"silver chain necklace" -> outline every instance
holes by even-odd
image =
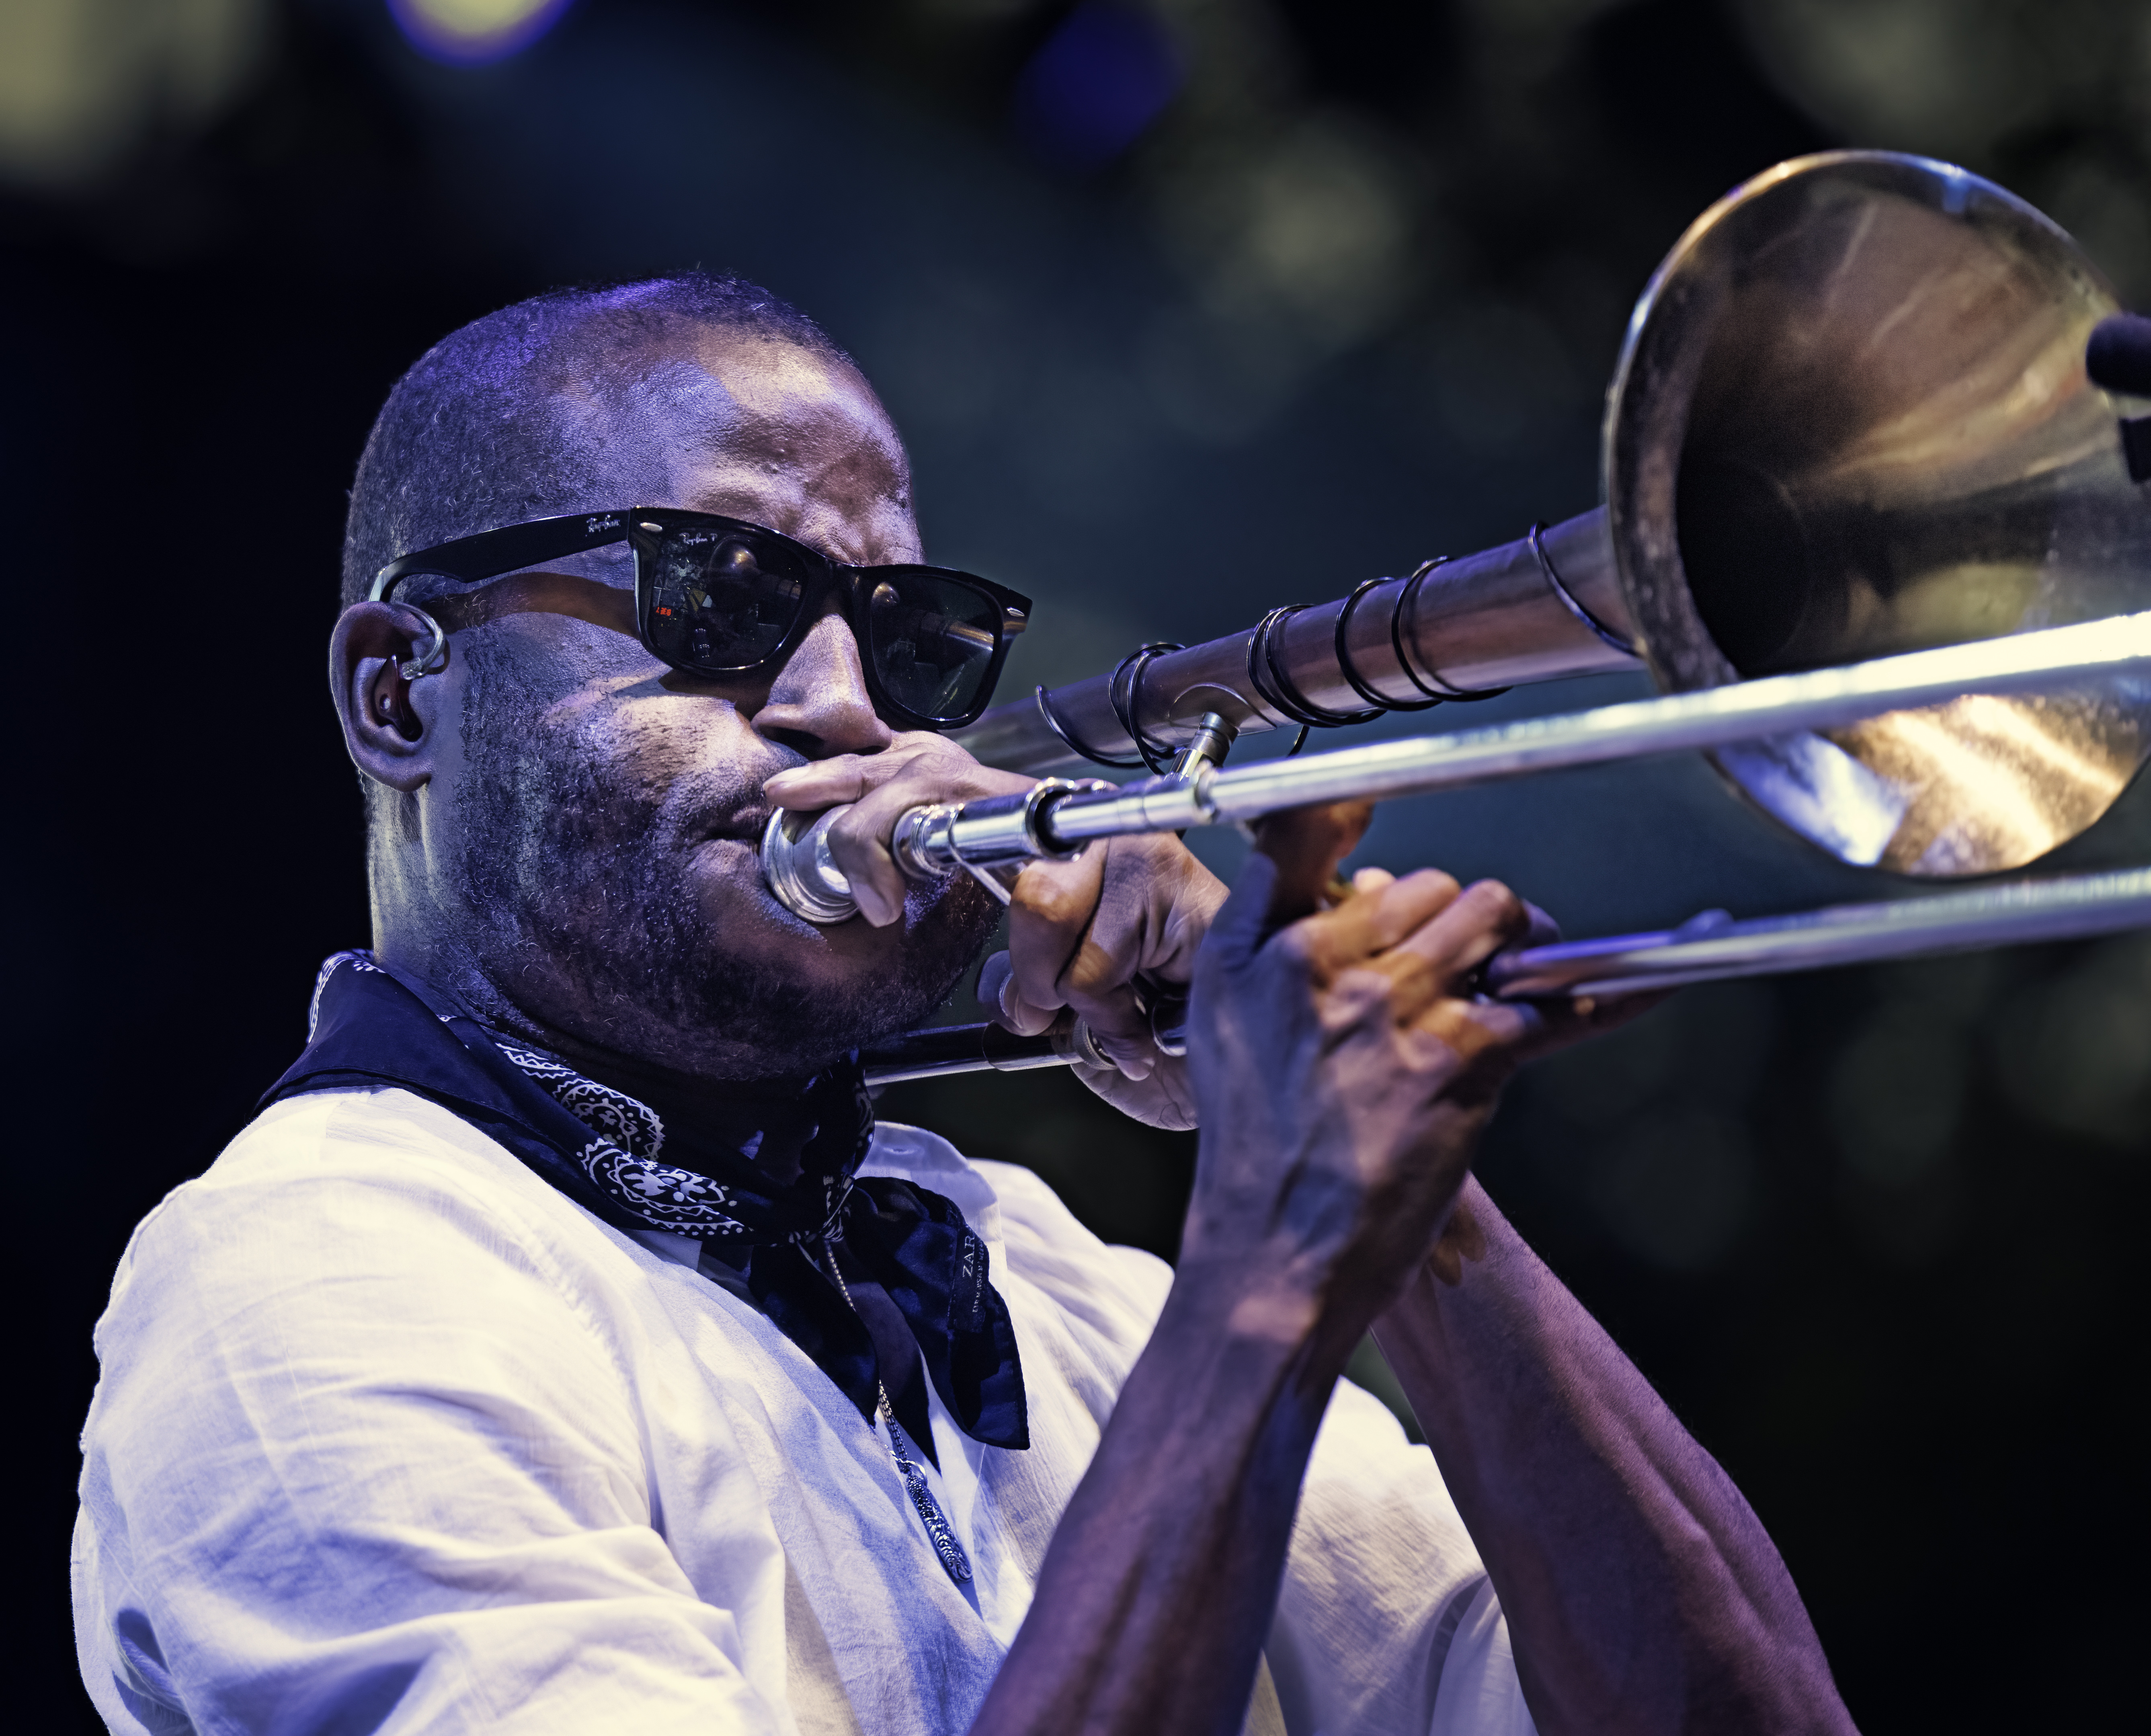
[[[971,1582],[974,1574],[967,1556],[929,1484],[924,1466],[914,1457],[912,1443],[896,1418],[885,1387],[878,1373],[876,1384],[879,1415],[888,1431],[893,1464],[924,1524],[936,1555],[952,1580],[959,1585]],[[831,1237],[822,1239],[830,1273],[853,1314],[865,1323],[839,1267]]]

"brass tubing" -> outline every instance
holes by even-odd
[[[1963,694],[2012,694],[2151,673],[2151,610],[2136,615],[1749,682],[1456,733],[1376,742],[1298,758],[1279,758],[1185,780],[1146,780],[1111,790],[1070,794],[1044,812],[1043,848],[1068,849],[1094,838],[1245,821],[1288,807],[1347,799],[1384,800],[1555,771],[1836,727],[1885,711],[1933,703]],[[960,816],[950,831],[957,851],[974,855]]]
[[[1192,738],[1203,713],[1217,712],[1245,733],[1297,726],[1293,706],[1340,716],[1368,710],[1369,697],[1348,679],[1339,660],[1339,620],[1350,608],[1343,647],[1363,686],[1401,707],[1450,689],[1463,696],[1518,685],[1633,668],[1637,663],[1588,624],[1594,620],[1615,639],[1633,641],[1634,628],[1620,590],[1604,508],[1545,529],[1535,550],[1531,537],[1439,564],[1420,578],[1389,578],[1355,595],[1298,610],[1273,624],[1265,646],[1259,626],[1183,649],[1127,660],[1116,671],[998,706],[952,737],[984,762],[1035,776],[1085,765],[1071,741],[1107,760],[1138,761],[1137,745],[1121,721],[1122,706],[1156,754],[1171,754]],[[1414,667],[1399,664],[1399,644]]]

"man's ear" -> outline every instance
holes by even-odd
[[[446,667],[448,652],[445,639],[436,642],[434,627],[417,610],[389,603],[367,601],[352,605],[341,615],[332,635],[329,671],[332,694],[352,758],[364,775],[398,792],[412,793],[429,782],[434,768],[434,729],[439,711],[433,673]],[[428,656],[428,673],[407,676],[402,671],[414,655]]]

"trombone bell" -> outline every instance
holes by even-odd
[[[1786,163],[1738,189],[1690,227],[1643,293],[1609,396],[1603,453],[1609,529],[1627,601],[1655,677],[1672,692],[2129,613],[2151,605],[2151,489],[2131,478],[2113,402],[2086,377],[2086,342],[2118,305],[2110,289],[2062,230],[2002,190],[1947,164],[1885,154],[1843,152]],[[2017,868],[2079,833],[2108,810],[2151,750],[2151,685],[2134,676],[2005,698],[1976,696],[1712,755],[1724,776],[1764,811],[1842,859],[1922,876],[1955,876]]]
[[[2109,391],[2087,377],[2086,342],[2118,306],[2104,280],[2062,230],[2011,194],[1951,165],[1888,153],[1836,152],[1784,163],[1735,190],[1684,234],[1640,298],[1608,396],[1602,447],[1603,506],[1512,544],[1304,609],[1272,610],[1258,626],[1190,648],[1145,647],[1112,672],[996,707],[958,737],[982,760],[1035,774],[1092,759],[1155,772],[1212,711],[1246,733],[1303,723],[1339,723],[1506,686],[1633,666],[1637,654],[1672,694],[2142,611],[2151,605],[2151,397],[2128,355],[2104,371]],[[2022,866],[2085,830],[2112,806],[2151,749],[2151,682],[2135,676],[2072,681],[2009,698],[1971,694],[1850,724],[1718,749],[1711,758],[1736,789],[1791,831],[1844,861],[1923,877],[1965,876]],[[2108,323],[2101,352],[2145,344]]]

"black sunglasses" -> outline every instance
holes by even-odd
[[[536,519],[457,539],[400,558],[382,569],[370,591],[374,601],[387,600],[401,582],[423,574],[470,584],[624,540],[634,549],[637,634],[650,654],[682,673],[735,681],[780,664],[804,638],[833,592],[861,648],[867,684],[877,711],[893,723],[936,731],[969,725],[985,711],[1012,641],[1026,626],[1031,602],[1016,592],[954,569],[913,564],[858,566],[838,564],[793,539],[742,520],[671,508],[641,508]]]

